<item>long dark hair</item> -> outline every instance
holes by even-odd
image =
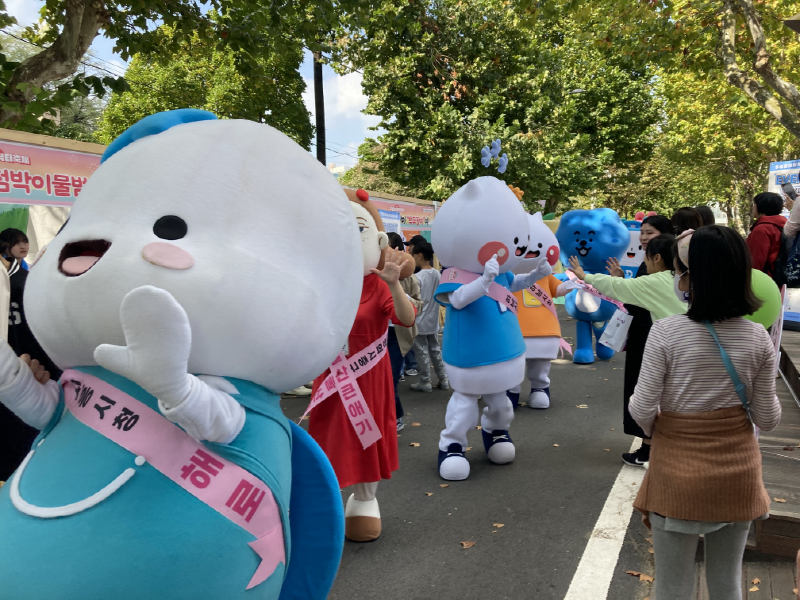
[[[29,243],[29,240],[26,234],[21,230],[13,228],[8,228],[0,232],[0,254],[7,257],[10,253],[11,248],[21,242]]]
[[[675,230],[675,235],[679,235],[689,229],[697,230],[704,225],[702,217],[694,208],[688,207],[682,207],[675,212],[671,218],[671,222]]]
[[[716,219],[712,210],[710,207],[704,205],[702,206],[696,206],[695,209],[701,217],[704,225],[713,225],[716,223]]]
[[[669,219],[661,215],[652,215],[647,217],[642,221],[642,225],[648,224],[663,234],[669,233],[673,233],[674,228]]]
[[[690,304],[687,314],[694,321],[721,321],[754,313],[762,306],[762,302],[754,294],[751,284],[752,268],[750,254],[743,238],[737,231],[727,227],[713,225],[699,228],[692,236],[689,248],[689,258]]]

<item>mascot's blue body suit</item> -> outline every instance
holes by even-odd
[[[336,181],[304,149],[271,127],[242,120],[220,120],[205,111],[186,109],[147,116],[112,143],[71,211],[70,219],[32,269],[27,282],[25,309],[32,331],[55,364],[66,371],[61,382],[41,382],[4,341],[0,340],[0,402],[41,433],[29,454],[0,492],[0,596],[5,600],[296,600],[324,600],[331,589],[343,548],[344,519],[338,483],[326,456],[309,435],[282,414],[279,395],[322,372],[342,349],[358,309],[364,267],[359,232],[346,195]],[[235,270],[219,261],[217,242],[222,235],[239,256]],[[337,297],[320,303],[318,290],[335,288]],[[321,255],[305,236],[337,251]]]
[[[615,211],[607,208],[598,208],[591,210],[575,210],[565,213],[561,219],[556,235],[562,256],[567,258],[577,256],[581,266],[587,273],[606,273],[606,261],[611,257],[621,259],[629,245],[630,239],[629,232]],[[594,352],[592,346],[592,331],[599,341],[608,321],[617,309],[614,305],[589,294],[582,290],[574,290],[565,297],[565,307],[569,315],[577,320],[576,349],[574,353],[573,362],[581,364],[590,364],[594,362]],[[614,351],[598,342],[596,348],[597,357],[603,360],[608,360],[614,355]]]

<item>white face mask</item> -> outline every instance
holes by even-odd
[[[685,292],[680,290],[679,286],[682,276],[687,274],[689,272],[685,271],[682,275],[675,274],[674,279],[674,291],[677,298],[682,302],[688,304],[689,300],[689,292]]]

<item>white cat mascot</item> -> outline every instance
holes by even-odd
[[[553,299],[564,296],[578,285],[570,281],[562,282],[551,274],[514,294],[518,304],[518,318],[526,348],[526,375],[532,387],[526,404],[531,408],[545,409],[550,407],[550,381],[549,376],[551,360],[557,358],[560,349],[572,353],[571,346],[561,338],[560,324]],[[531,239],[528,251],[523,259],[514,269],[514,274],[526,274],[539,267],[542,262],[547,262],[552,268],[558,263],[560,251],[556,237],[543,221],[541,212],[527,216],[530,227]],[[521,385],[509,390],[508,395],[516,409],[519,402]]]
[[[480,177],[469,182],[450,197],[438,212],[432,227],[432,246],[445,268],[435,298],[447,308],[443,338],[443,358],[450,383],[454,391],[447,408],[445,429],[441,433],[439,445],[439,474],[445,480],[463,480],[469,476],[470,466],[464,454],[468,434],[478,423],[478,400],[481,396],[486,405],[481,420],[484,447],[490,460],[498,465],[510,462],[515,458],[515,448],[507,432],[515,413],[506,391],[517,386],[525,377],[525,344],[516,315],[517,303],[512,293],[532,285],[553,271],[546,260],[528,275],[515,275],[511,272],[528,251],[530,232],[526,214],[520,201],[505,183],[493,177]]]
[[[111,144],[73,209],[68,223],[33,269],[27,281],[25,304],[31,329],[54,362],[65,371],[62,381],[41,385],[5,343],[0,342],[0,401],[41,432],[28,456],[0,493],[0,597],[13,600],[274,599],[327,597],[343,548],[343,518],[338,487],[329,463],[311,438],[282,415],[278,395],[320,374],[341,351],[357,312],[362,280],[361,239],[347,197],[326,169],[290,139],[268,126],[240,120],[220,120],[205,111],[186,109],[153,115],[138,122]]]

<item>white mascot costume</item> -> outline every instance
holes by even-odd
[[[518,319],[525,342],[526,372],[531,388],[527,403],[530,408],[545,409],[550,407],[550,381],[549,376],[551,360],[557,358],[560,348],[571,353],[571,346],[561,338],[560,326],[553,298],[564,296],[578,285],[571,281],[563,282],[550,274],[529,287],[515,293],[518,304]],[[558,263],[560,252],[557,240],[553,232],[544,224],[541,213],[527,216],[530,225],[531,239],[527,254],[513,270],[515,274],[526,274],[538,268],[544,261],[552,268]],[[508,395],[516,409],[519,401],[521,386],[510,389]]]
[[[0,342],[0,400],[29,424],[41,430],[31,452],[0,493],[0,596],[16,600],[139,600],[147,598],[258,599],[327,598],[343,545],[343,517],[338,487],[325,455],[306,433],[283,416],[277,394],[307,382],[330,364],[346,341],[358,307],[362,277],[361,244],[349,201],[334,178],[303,149],[271,127],[241,120],[218,120],[209,112],[188,109],[152,115],[137,123],[111,144],[76,204],[66,225],[30,273],[25,301],[30,327],[53,361],[66,372],[60,382],[41,383],[5,343]]]
[[[436,292],[436,300],[447,307],[443,340],[443,358],[450,383],[454,391],[447,408],[445,429],[441,433],[439,445],[439,474],[445,480],[462,480],[468,478],[470,467],[464,453],[468,432],[476,427],[479,415],[478,400],[481,396],[486,405],[481,418],[484,445],[490,460],[499,465],[514,460],[515,448],[507,432],[515,413],[506,391],[516,386],[525,378],[525,345],[516,315],[518,305],[512,294],[528,287],[552,272],[546,260],[529,274],[515,276],[511,271],[524,258],[529,246],[529,225],[522,204],[505,183],[493,177],[478,177],[459,189],[442,205],[432,226],[432,246],[445,268]]]

